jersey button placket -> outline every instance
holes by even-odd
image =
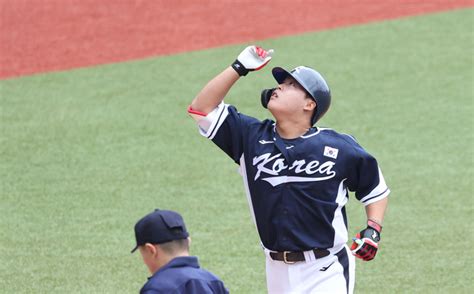
[[[279,217],[279,223],[280,221],[279,230],[279,242],[281,246],[285,248],[290,246],[288,230],[288,218],[289,212],[287,204],[286,205],[288,194],[287,183],[282,183],[276,187],[275,192],[280,194],[281,204],[280,202]],[[288,168],[284,168],[279,171],[279,176],[288,176],[289,172],[288,173]],[[273,139],[275,140],[275,148],[283,154],[287,153],[287,150],[282,149],[278,148],[277,140]],[[288,165],[289,163],[287,156],[283,156],[285,157],[284,165]]]
[[[288,190],[287,183],[283,183],[280,191],[281,195],[282,203],[281,218],[283,226],[282,227],[283,229],[281,233],[281,239],[282,243],[285,247],[289,245],[289,237],[287,233],[288,229],[289,220],[288,218],[289,214],[289,210],[287,204],[286,204],[288,196],[289,196],[287,192]],[[286,171],[284,175],[287,175]]]

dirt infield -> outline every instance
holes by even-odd
[[[210,0],[191,1],[177,0],[172,1],[166,0],[147,1],[143,0],[44,0],[0,0],[0,79],[8,78],[48,71],[65,70],[73,68],[176,53],[300,33],[433,12],[474,6],[474,0],[443,1],[439,0],[418,1],[398,0],[368,0],[364,1],[352,0],[337,0],[333,1],[317,0],[297,0],[293,1],[273,0],[252,1]]]

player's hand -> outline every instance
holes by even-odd
[[[381,226],[374,222],[368,220],[368,224],[367,228],[358,233],[354,239],[353,237],[353,243],[351,247],[351,250],[354,255],[359,258],[366,261],[372,260],[375,256],[377,252],[378,248],[378,244],[380,241]]]
[[[258,70],[262,68],[271,60],[274,50],[272,49],[268,50],[264,50],[263,48],[253,45],[249,46],[242,51],[232,65],[235,71],[241,76],[245,76],[250,71],[254,71]]]

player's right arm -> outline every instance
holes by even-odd
[[[230,66],[219,74],[206,84],[206,85],[197,95],[192,102],[190,106],[189,111],[190,115],[194,117],[197,115],[199,119],[199,114],[206,115],[216,108],[223,100],[227,94],[230,89],[234,84],[240,77],[238,73]]]
[[[245,76],[248,72],[258,70],[264,67],[271,59],[273,50],[268,50],[268,51],[256,46],[247,46],[239,55],[232,65],[227,68],[211,80],[206,85],[193,100],[188,110],[190,114],[194,119],[198,120],[212,111],[221,103],[229,91],[230,89],[241,76]]]

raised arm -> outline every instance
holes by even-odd
[[[268,51],[256,46],[247,46],[239,55],[232,65],[227,68],[211,80],[206,85],[193,100],[188,110],[191,115],[206,115],[217,107],[223,100],[230,89],[239,78],[246,75],[250,71],[258,70],[264,67],[271,59],[273,50],[268,50]]]
[[[239,74],[230,66],[223,71],[206,84],[206,85],[197,95],[192,102],[190,106],[193,111],[202,113],[206,114],[210,112],[214,109],[219,105],[235,82],[240,78]]]

